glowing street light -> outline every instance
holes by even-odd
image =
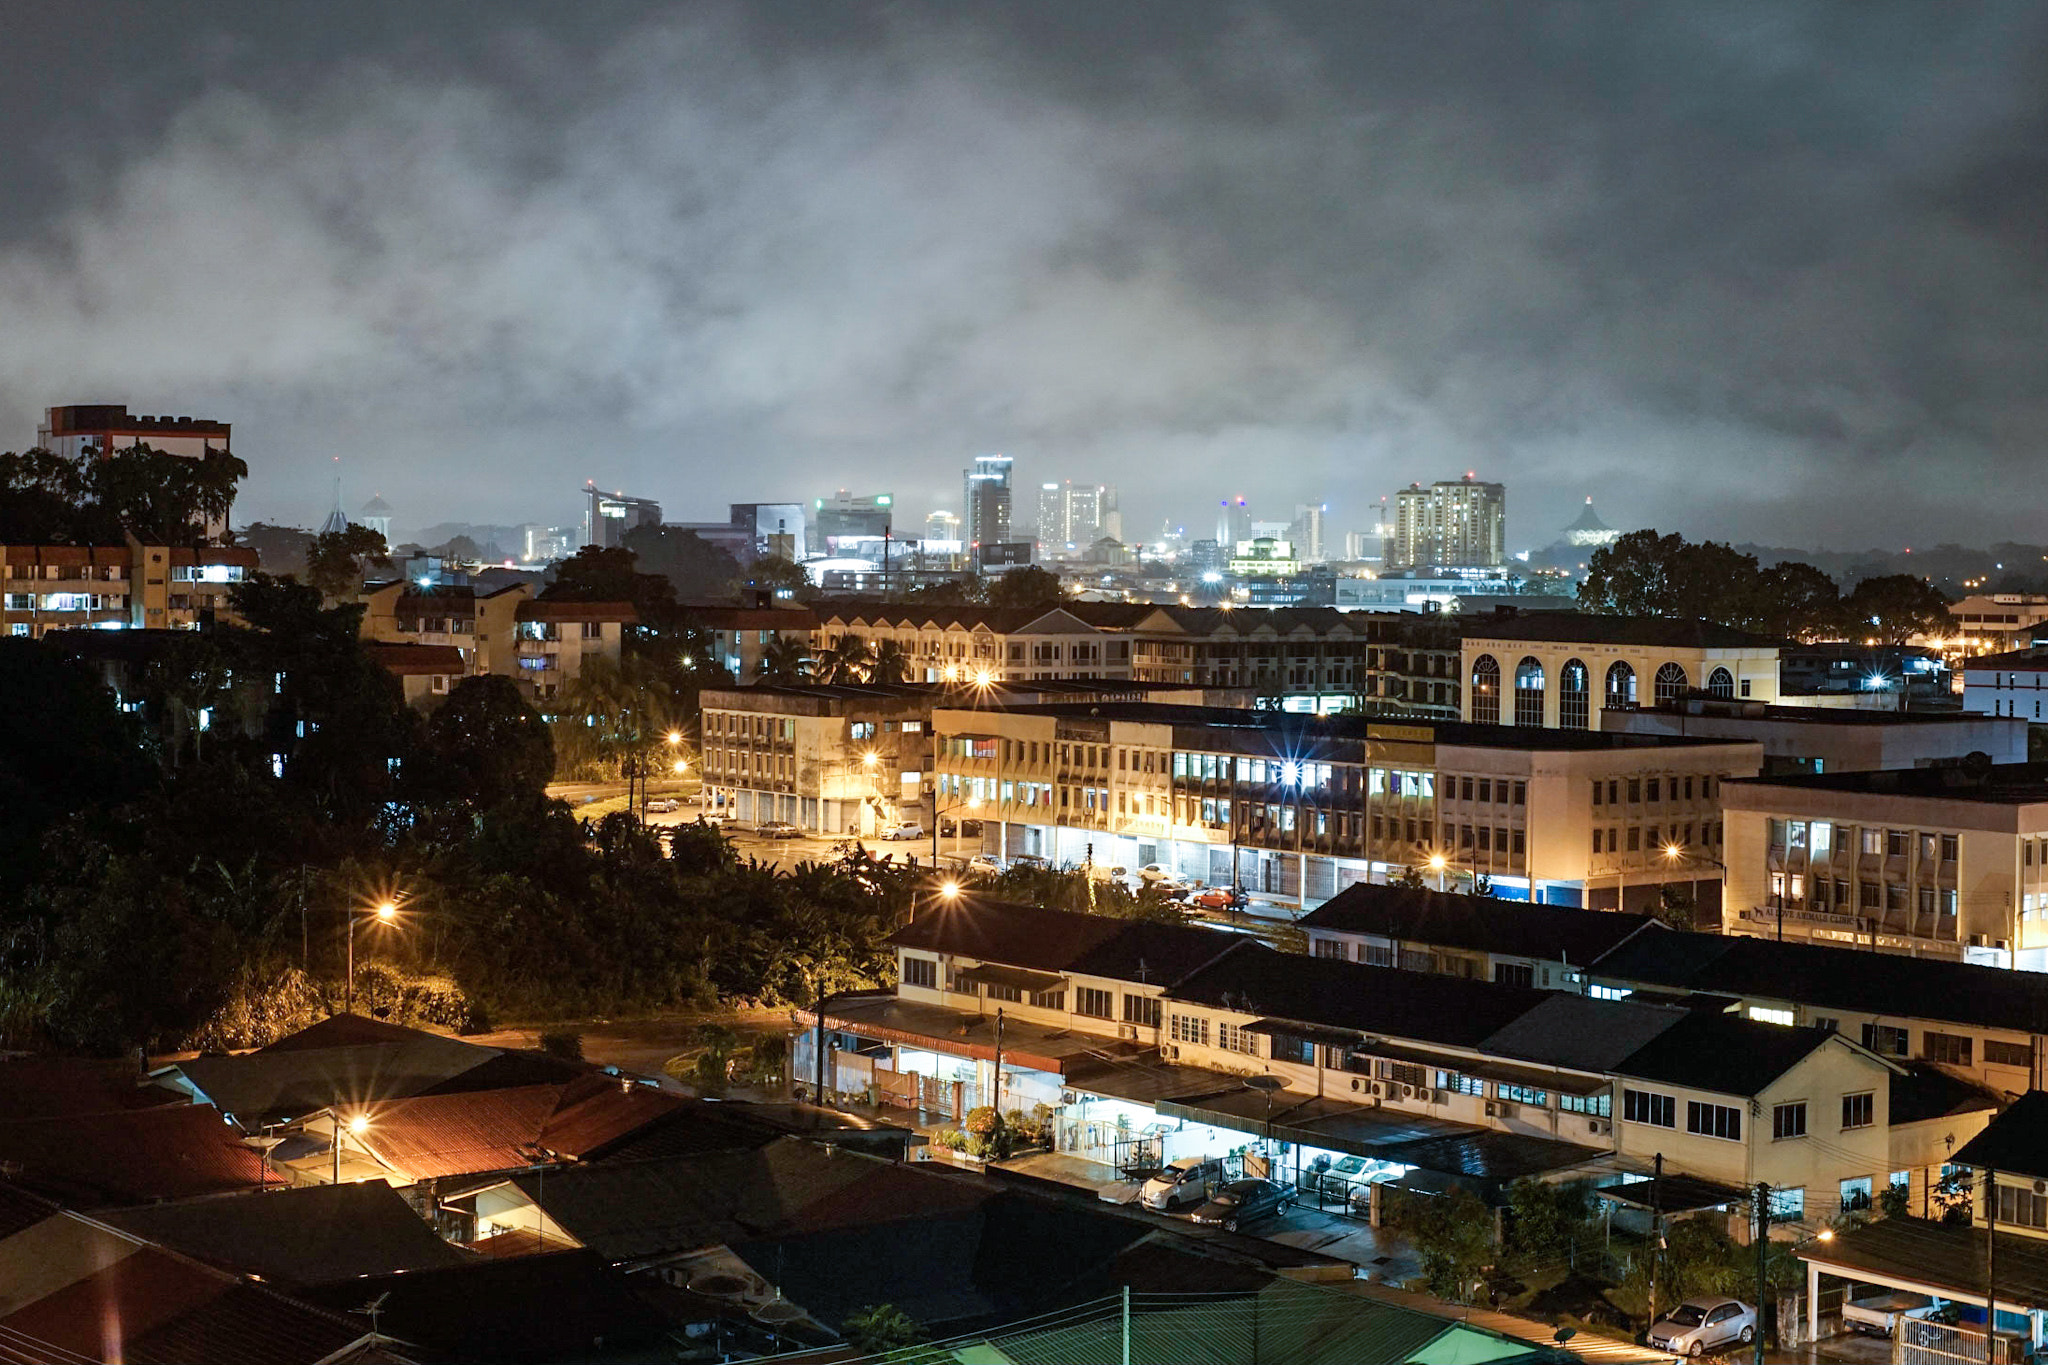
[[[672,771],[679,776],[686,774],[689,768],[688,760],[678,759],[672,764]]]
[[[670,747],[674,747],[680,744],[682,739],[680,732],[672,730],[666,735],[666,742]]]
[[[954,900],[960,895],[961,887],[956,881],[948,880],[939,886],[939,895],[948,900]]]
[[[1438,888],[1440,892],[1445,890],[1445,878],[1449,860],[1441,853],[1433,853],[1426,862],[1429,868],[1437,873],[1439,880]]]

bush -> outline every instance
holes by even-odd
[[[569,1061],[585,1061],[581,1033],[573,1030],[553,1030],[540,1033],[538,1040],[540,1050],[550,1056]]]
[[[979,1106],[969,1111],[965,1117],[963,1126],[966,1132],[973,1136],[985,1139],[992,1135],[997,1125],[997,1112],[992,1106]]]

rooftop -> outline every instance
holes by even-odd
[[[1835,1041],[1851,1047],[1830,1028],[1794,1027],[1758,1022],[1721,1014],[1689,1012],[1619,1063],[1615,1070],[1629,1077],[1712,1091],[1723,1095],[1753,1097],[1818,1049]]]
[[[1492,640],[1555,643],[1581,643],[1681,649],[1776,649],[1780,641],[1700,619],[1549,612],[1509,613],[1490,617],[1476,616],[1461,622],[1467,641]]]
[[[1953,711],[1875,711],[1844,707],[1800,706],[1693,695],[1674,705],[1644,706],[1623,711],[1618,714],[1651,717],[1666,717],[1676,720],[1699,718],[1753,720],[1784,724],[1870,728],[1906,726],[1977,725],[1999,719],[1984,714]]]
[[[152,1108],[0,1122],[0,1159],[23,1185],[81,1207],[255,1190],[266,1174],[262,1160],[211,1107],[189,1105],[163,1105]]]
[[[1674,932],[1639,936],[1619,946],[1594,966],[1597,979],[1659,987],[1800,1002],[1815,1007],[1865,1012],[1882,1017],[1922,1017],[2026,1033],[2048,1032],[2048,975],[1849,948],[1772,940],[1750,936]]]
[[[2048,801],[2048,762],[1987,765],[1973,770],[1967,766],[1958,766],[1731,779],[1723,784],[1731,790],[1752,787],[1902,796],[1911,798],[1959,801],[1995,805],[2027,805]]]
[[[2028,671],[2048,668],[2048,648],[2036,647],[1994,654],[1979,655],[1966,659],[1962,666],[1966,673],[1985,671],[2008,670]]]
[[[1954,1225],[1911,1217],[1887,1217],[1837,1234],[1831,1241],[1802,1243],[1796,1254],[1837,1274],[1859,1280],[1922,1286],[1964,1299],[1982,1299],[1986,1283],[1995,1284],[1995,1296],[2006,1305],[2048,1302],[2048,1242],[2029,1236],[1997,1233],[1995,1248],[1996,1278],[1988,1275],[1986,1231],[1980,1226]]]
[[[1381,936],[1410,942],[1559,961],[1583,967],[1638,933],[1662,931],[1662,926],[1649,917],[1528,902],[1517,902],[1411,887],[1355,883],[1298,921],[1304,930]]]
[[[1950,1161],[2006,1174],[2035,1178],[2048,1176],[2048,1092],[2032,1089],[1995,1117],[1982,1131],[1954,1152]]]

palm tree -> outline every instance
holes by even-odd
[[[912,664],[911,659],[899,642],[893,639],[884,639],[873,646],[870,680],[877,683],[898,684],[908,681]]]
[[[812,669],[812,661],[806,644],[794,636],[780,635],[763,651],[759,665],[757,682],[787,685],[801,684],[809,679]]]
[[[839,637],[833,646],[815,661],[815,675],[819,681],[829,683],[858,683],[868,680],[874,666],[874,654],[867,642],[857,635],[848,633]]]

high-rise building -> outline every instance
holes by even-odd
[[[969,552],[976,566],[981,565],[981,548],[1007,542],[1011,540],[1012,458],[1004,455],[975,456],[972,467],[964,472],[964,528]]]
[[[1244,497],[1238,496],[1221,500],[1216,528],[1216,538],[1220,545],[1229,547],[1240,541],[1253,538],[1252,515]]]
[[[806,525],[803,507],[796,503],[730,504],[730,521],[733,526],[751,533],[753,554],[742,562],[763,556],[774,556],[799,562],[807,556]]]
[[[582,544],[608,548],[620,547],[627,532],[644,525],[661,525],[661,506],[653,500],[626,496],[622,493],[605,494],[594,486],[586,484],[586,508],[582,531]]]
[[[1298,505],[1296,519],[1292,524],[1288,538],[1292,544],[1301,563],[1318,563],[1327,559],[1325,541],[1325,521],[1326,505]]]
[[[37,434],[37,445],[70,460],[90,451],[102,457],[139,445],[182,458],[199,459],[211,452],[230,453],[231,424],[186,416],[130,415],[124,404],[90,404],[49,407]],[[208,537],[216,540],[227,530],[226,512],[208,519],[205,529]]]
[[[1038,486],[1036,517],[1036,534],[1042,553],[1049,553],[1062,549],[1066,542],[1066,503],[1064,485],[1058,482],[1044,482]]]
[[[1389,569],[1432,568],[1497,568],[1505,563],[1505,486],[1481,481],[1469,472],[1462,480],[1437,482],[1426,489],[1418,483],[1398,492],[1392,539],[1386,548],[1386,564]]]
[[[1114,518],[1117,532],[1121,529],[1120,515],[1115,514],[1115,489],[1105,485],[1076,484],[1068,481],[1040,484],[1038,491],[1038,541],[1044,553],[1056,553],[1067,548],[1084,549],[1106,534],[1117,534],[1107,528],[1106,518]]]
[[[880,538],[890,534],[893,526],[893,495],[887,492],[859,497],[841,488],[830,498],[817,499],[814,505],[814,548],[828,553],[837,548],[837,542]]]

